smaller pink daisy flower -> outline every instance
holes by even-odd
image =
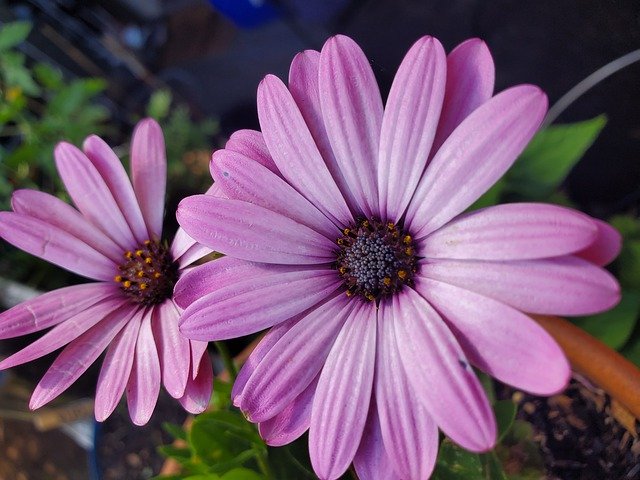
[[[106,350],[97,385],[95,408],[96,420],[103,421],[113,412],[125,390],[131,419],[135,424],[144,425],[153,413],[161,385],[190,412],[199,413],[207,407],[212,391],[212,368],[206,352],[207,342],[186,339],[178,332],[178,320],[181,310],[172,299],[173,287],[186,267],[211,251],[195,243],[181,228],[170,246],[161,240],[167,167],[163,134],[159,125],[152,119],[144,119],[135,127],[131,147],[132,183],[114,151],[98,136],[89,136],[84,143],[84,152],[64,141],[56,147],[54,154],[58,171],[77,209],[51,195],[33,190],[18,190],[12,197],[13,212],[0,212],[0,236],[14,246],[95,282],[58,289],[18,305],[0,315],[0,338],[11,338],[52,328],[36,341],[0,362],[2,370],[31,361],[64,347],[35,389],[29,404],[31,409],[39,408],[63,392]]]

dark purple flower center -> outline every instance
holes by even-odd
[[[336,268],[343,279],[347,296],[359,295],[370,301],[390,296],[398,292],[406,285],[411,285],[413,276],[417,269],[417,258],[415,254],[412,237],[392,222],[384,223],[375,219],[362,219],[356,225],[343,229],[343,235],[336,240],[340,248],[337,254]]]
[[[118,267],[118,273],[113,280],[119,283],[123,292],[135,302],[145,305],[153,305],[161,303],[172,296],[174,286],[179,277],[178,266],[166,245],[148,240],[134,251],[128,251],[124,253],[126,261]]]

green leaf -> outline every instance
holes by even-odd
[[[441,443],[435,470],[432,478],[436,480],[454,480],[469,479],[478,480],[483,478],[483,466],[479,455],[474,453],[469,452],[455,445],[446,438]]]
[[[172,101],[172,96],[170,90],[158,90],[151,95],[147,108],[147,115],[159,121],[167,117],[169,113],[170,106]]]
[[[232,388],[232,383],[223,381],[216,378],[214,381],[213,393],[211,402],[215,410],[222,410],[227,408],[231,403],[230,396]]]
[[[6,50],[19,44],[27,38],[30,32],[32,27],[30,23],[25,21],[18,21],[4,24],[0,29],[0,51]]]
[[[572,322],[603,342],[610,347],[617,350],[623,347],[628,340],[636,324],[638,316],[640,312],[640,294],[630,291],[623,291],[620,303],[613,309],[603,313],[587,317],[572,318]]]
[[[221,477],[215,474],[211,473],[206,473],[208,474],[203,474],[191,475],[187,477],[184,477],[183,480],[221,480]]]
[[[40,63],[34,66],[33,71],[36,80],[47,89],[54,90],[59,90],[64,84],[63,74],[58,70],[47,64]]]
[[[252,470],[244,468],[238,468],[230,471],[223,475],[220,480],[264,480],[264,477]]]
[[[192,454],[190,449],[186,448],[175,447],[171,445],[163,445],[158,447],[158,450],[163,456],[175,459],[180,462],[184,460],[190,460]]]
[[[14,51],[7,51],[1,53],[0,60],[0,68],[6,84],[11,87],[19,87],[27,94],[33,96],[39,95],[40,89],[33,79],[31,73],[24,65],[25,61],[25,57],[22,53]]]
[[[165,431],[175,439],[187,440],[187,434],[183,428],[179,425],[168,422],[163,422],[162,427]]]
[[[516,404],[510,400],[500,400],[495,403],[493,408],[495,413],[498,429],[498,442],[501,442],[502,440],[507,434],[511,428],[515,419],[517,408]]]
[[[518,194],[524,200],[538,200],[543,199],[557,189],[570,171],[596,139],[606,122],[606,116],[601,115],[593,119],[572,124],[558,125],[551,126],[541,131],[535,136],[508,173],[507,178],[509,190]]]
[[[308,450],[308,435],[306,434],[290,444],[280,447],[268,447],[268,458],[269,468],[274,479],[314,480],[317,478],[314,473],[310,461]]]
[[[502,465],[500,461],[495,452],[492,451],[481,455],[480,457],[483,468],[483,478],[487,480],[508,480],[507,476],[503,470]]]

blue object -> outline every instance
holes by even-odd
[[[215,9],[228,18],[241,28],[253,28],[269,22],[279,17],[280,15],[277,9],[272,6],[267,0],[209,0]]]

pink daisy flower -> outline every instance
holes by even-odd
[[[138,425],[146,424],[153,412],[162,383],[169,394],[178,399],[186,410],[199,414],[208,404],[212,389],[212,368],[206,353],[207,342],[187,339],[178,333],[178,320],[181,310],[171,298],[174,285],[186,267],[210,251],[190,239],[180,228],[171,246],[161,240],[167,167],[162,130],[154,120],[146,119],[137,124],[131,146],[132,183],[115,152],[98,136],[89,136],[84,143],[84,153],[69,143],[59,143],[54,153],[58,171],[77,209],[49,194],[31,190],[17,190],[12,197],[13,212],[0,212],[0,237],[21,249],[95,282],[50,291],[0,314],[0,338],[10,338],[52,328],[36,341],[0,362],[0,370],[25,363],[64,347],[34,390],[29,406],[36,409],[55,398],[72,384],[106,350],[97,385],[95,408],[96,419],[102,421],[111,414],[125,391],[131,418]]]
[[[505,173],[537,130],[547,110],[547,97],[537,86],[519,85],[493,96],[494,66],[484,42],[474,39],[463,43],[447,56],[438,40],[424,36],[409,50],[396,75],[385,108],[368,61],[358,46],[346,36],[329,38],[321,52],[307,51],[296,56],[291,66],[288,89],[277,77],[267,76],[258,87],[258,112],[262,132],[238,131],[224,149],[213,154],[211,168],[216,184],[227,198],[196,196],[183,200],[177,212],[180,225],[196,240],[228,257],[190,271],[176,284],[176,302],[184,308],[179,328],[187,337],[205,341],[238,337],[272,327],[241,370],[233,389],[233,399],[271,445],[287,444],[309,429],[309,449],[314,470],[321,479],[337,479],[353,461],[360,479],[425,479],[432,473],[438,449],[438,428],[462,447],[479,452],[493,448],[496,440],[496,418],[471,365],[510,385],[539,395],[562,391],[571,373],[566,358],[551,337],[524,313],[582,315],[609,309],[620,299],[617,281],[599,265],[610,261],[619,251],[620,236],[610,227],[574,210],[543,204],[507,204],[464,214],[465,210]]]

